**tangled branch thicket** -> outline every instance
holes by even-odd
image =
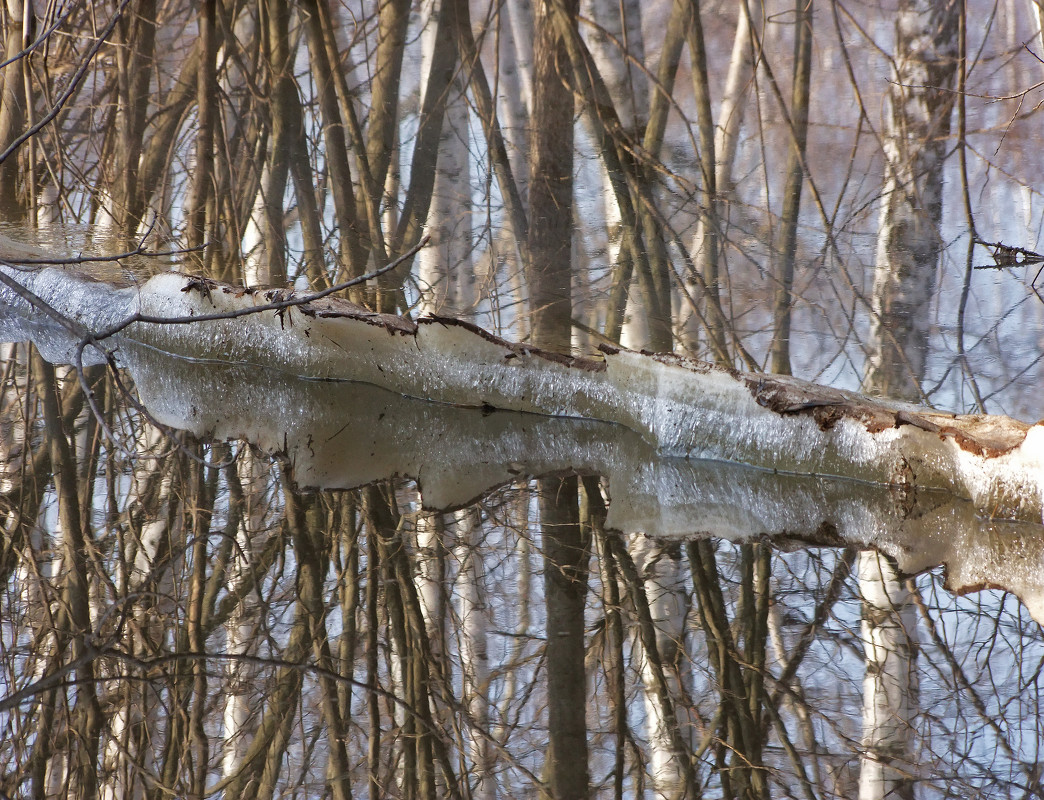
[[[973,272],[1003,252],[1041,252],[1039,100],[1044,72],[1037,2],[735,2],[558,0],[331,2],[327,0],[54,3],[8,0],[3,9],[4,60],[0,70],[0,216],[4,235],[55,257],[139,249],[192,251],[187,257],[83,263],[79,268],[122,283],[171,267],[230,282],[321,291],[394,262],[430,235],[432,244],[349,294],[377,311],[455,315],[551,350],[593,352],[601,341],[679,353],[945,405],[1037,418],[1043,305],[1031,287],[1037,268],[1025,261]],[[0,508],[3,512],[0,614],[0,791],[10,796],[270,798],[279,795],[399,797],[638,796],[652,791],[671,797],[1033,796],[1041,791],[1041,630],[1014,597],[995,591],[954,599],[937,570],[908,582],[878,553],[822,548],[775,551],[767,544],[655,541],[605,530],[605,489],[593,475],[520,480],[456,512],[422,510],[416,486],[394,479],[347,491],[304,492],[287,461],[243,443],[169,442],[96,366],[78,376],[24,345],[5,345],[0,403]],[[86,390],[123,446],[113,446],[86,405]]]

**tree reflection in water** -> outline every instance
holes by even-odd
[[[131,372],[154,414],[189,431],[171,436],[155,427],[96,368],[86,373],[119,446],[106,439],[74,375],[15,344],[6,353],[3,395],[3,604],[2,791],[10,796],[309,796],[536,797],[554,757],[579,774],[585,745],[594,796],[771,796],[852,797],[859,779],[864,667],[855,546],[874,543],[918,576],[908,625],[916,625],[920,642],[907,772],[921,796],[1022,796],[1040,792],[1042,640],[1038,623],[1044,558],[1040,526],[984,520],[945,495],[897,496],[886,489],[773,476],[733,466],[657,461],[616,427],[432,406],[364,387],[301,382],[253,373],[252,380],[291,412],[275,419],[256,407],[223,416],[219,385],[250,391],[244,370],[166,361]],[[579,517],[553,530],[535,523],[547,490],[577,492]],[[352,414],[366,426],[383,417],[406,431],[442,431],[438,448],[426,450],[421,436],[388,441],[380,453]],[[563,444],[563,453],[538,453],[521,432]],[[650,500],[638,477],[661,471],[653,486],[676,488]],[[559,728],[578,719],[568,708],[586,707],[586,732]],[[947,592],[944,562],[954,589],[990,588],[959,597]],[[149,384],[150,374],[167,376],[168,396]],[[253,441],[222,442],[236,430],[254,432]]]

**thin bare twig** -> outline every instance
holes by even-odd
[[[87,54],[70,80],[64,91],[58,98],[52,108],[35,124],[15,139],[0,155],[0,164],[17,151],[23,143],[42,130],[56,118],[76,90],[85,75],[95,56],[108,39],[131,0],[123,0]]]

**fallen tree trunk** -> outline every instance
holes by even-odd
[[[161,274],[136,287],[117,288],[74,277],[59,268],[25,271],[4,268],[25,290],[19,293],[6,287],[0,295],[10,314],[31,315],[35,296],[95,335],[131,318],[137,320],[121,330],[119,336],[183,357],[256,365],[307,378],[361,381],[410,397],[448,404],[605,421],[628,427],[663,455],[735,462],[777,472],[840,477],[899,487],[946,489],[991,517],[1040,521],[1044,499],[1044,428],[1001,416],[951,414],[855,394],[786,377],[733,371],[682,357],[606,349],[600,358],[569,358],[503,340],[465,322],[440,318],[409,319],[376,314],[335,298],[323,298],[280,309],[230,317],[288,296],[277,290],[248,290],[174,273]]]

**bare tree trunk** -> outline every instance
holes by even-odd
[[[1027,0],[1029,9],[1036,26],[1036,35],[1038,52],[1044,50],[1044,0]]]
[[[358,216],[348,152],[347,138],[339,98],[339,84],[344,81],[338,48],[331,26],[330,11],[326,0],[304,0],[301,5],[306,24],[313,79],[317,89],[325,148],[324,153],[329,168],[330,188],[334,204],[334,211],[340,233],[340,253],[343,271],[334,278],[340,282],[347,274],[352,276],[364,273],[364,254],[360,234],[365,228]]]
[[[495,760],[488,736],[489,726],[489,662],[487,644],[488,612],[484,588],[485,569],[483,562],[485,550],[481,539],[483,532],[478,510],[468,509],[455,513],[456,559],[460,566],[457,578],[458,616],[460,627],[458,646],[462,673],[462,698],[469,715],[466,744],[471,766],[472,797],[476,800],[493,800],[497,795],[497,782],[493,771]]]
[[[438,143],[437,166],[425,229],[431,237],[431,244],[417,255],[419,285],[422,293],[419,310],[424,313],[458,317],[474,305],[469,289],[474,284],[474,274],[471,263],[470,166],[468,146],[468,114],[463,77],[456,69],[445,102],[445,114]],[[430,0],[427,6],[429,21],[422,34],[423,47],[422,74],[431,79],[430,66],[434,60],[437,43],[438,15],[441,4],[452,0]],[[422,88],[422,108],[429,87],[427,81]],[[464,19],[457,24],[471,24]],[[432,90],[439,91],[441,86],[436,85]]]
[[[693,2],[687,36],[692,64],[692,80],[696,110],[699,148],[700,224],[703,234],[697,267],[702,277],[702,284],[708,295],[702,302],[718,305],[719,301],[719,288],[720,224],[718,210],[718,195],[716,167],[717,162],[713,115],[711,109],[710,84],[700,2]],[[712,325],[708,332],[717,342],[717,350],[725,350],[725,332],[717,325]],[[738,27],[743,28],[744,14],[741,9]]]
[[[768,782],[762,764],[761,754],[764,735],[761,724],[761,699],[752,694],[752,682],[741,666],[741,661],[749,663],[746,652],[741,658],[727,614],[727,609],[713,545],[705,539],[686,544],[701,624],[706,637],[709,660],[720,687],[716,763],[725,795],[750,800],[768,797]],[[744,614],[749,615],[754,611],[748,597]],[[744,621],[747,631],[752,627]]]
[[[679,545],[654,542],[641,534],[630,540],[629,549],[642,583],[655,633],[656,660],[644,653],[641,657],[642,680],[644,685],[648,736],[651,749],[649,769],[658,794],[664,798],[683,798],[689,795],[691,771],[685,766],[690,756],[688,749],[679,746],[687,738],[676,700],[686,696],[686,668],[683,644],[688,591],[683,576]],[[661,694],[664,686],[673,702],[667,707]]]
[[[529,132],[527,123],[533,107],[533,55],[534,13],[531,0],[505,0],[501,14],[506,14],[506,20],[501,22],[503,31],[501,36],[498,107],[504,121],[503,128],[515,174],[524,180],[525,176],[524,168],[529,151]]]
[[[959,1],[947,0],[943,3],[903,0],[896,24],[896,53],[884,134],[885,176],[875,262],[869,358],[865,386],[890,397],[920,400],[930,320],[929,310],[935,290],[941,242],[939,231],[942,215],[943,161],[947,151],[958,53]]]
[[[29,42],[29,32],[34,21],[32,0],[7,0],[4,60],[7,64],[0,75],[0,151],[6,150],[21,133],[27,119],[26,72],[26,60],[17,56]],[[20,180],[19,159],[17,154],[13,154],[0,164],[0,184],[4,189],[0,194],[0,217],[7,219],[19,218],[25,211],[18,195],[27,189]]]
[[[190,193],[186,208],[186,243],[189,248],[197,248],[205,243],[209,232],[212,237],[216,231],[216,221],[214,217],[216,210],[215,196],[214,153],[215,129],[217,122],[217,33],[216,0],[207,0],[201,4],[198,18],[200,47],[202,51],[202,60],[197,76],[197,121],[196,160]],[[196,257],[206,267],[206,257],[201,254]],[[208,232],[208,209],[211,226]]]
[[[428,634],[433,640],[432,649],[440,655],[444,654],[443,642],[445,634],[445,624],[447,600],[446,583],[446,531],[443,516],[440,512],[418,511],[415,521],[415,584]]]
[[[297,586],[299,598],[309,622],[313,656],[320,671],[319,677],[322,717],[325,723],[328,754],[328,785],[334,800],[351,800],[349,761],[345,746],[345,726],[339,710],[337,686],[331,676],[333,665],[326,622],[327,610],[324,578],[329,568],[329,547],[324,531],[325,523],[318,495],[303,496],[291,487],[294,483],[292,475],[284,475],[284,492],[287,522],[293,539],[295,557],[298,564]]]
[[[301,228],[305,272],[311,286],[318,288],[328,285],[323,267],[323,243],[313,177],[308,157],[301,103],[293,73],[296,47],[291,40],[291,10],[287,0],[266,0],[262,5],[265,24],[262,29],[268,61],[272,109],[271,123],[272,131],[267,165],[272,183],[266,196],[266,218],[270,257],[267,283],[279,287],[287,283],[289,277],[285,260],[284,199],[287,176],[292,176]],[[277,241],[282,243],[273,254],[272,247]]]
[[[569,54],[557,33],[552,5],[556,0],[541,0],[537,15],[537,30],[534,54],[535,70],[535,92],[531,131],[530,218],[527,273],[530,311],[533,322],[532,343],[539,347],[568,353],[571,341],[572,297],[571,249],[573,220],[573,95],[564,82],[566,78],[560,70],[569,68]],[[569,0],[566,9],[575,27],[576,0]]]
[[[723,255],[723,237],[728,220],[729,199],[733,196],[733,169],[746,110],[746,101],[753,83],[757,52],[754,33],[760,30],[764,20],[764,10],[761,3],[741,2],[736,4],[739,10],[727,76],[720,103],[714,138],[714,190],[713,205],[700,215],[692,245],[693,260],[704,279],[704,284],[709,292],[720,292],[720,259]],[[691,344],[695,343],[698,331],[691,311],[689,319],[681,323],[685,338]],[[720,346],[724,337],[720,325],[712,321],[713,316],[708,320],[711,328],[709,335],[718,337]],[[693,296],[700,297],[700,291],[693,291]]]
[[[650,105],[648,80],[637,67],[645,61],[644,42],[642,35],[640,4],[634,0],[585,0],[581,13],[598,24],[588,39],[591,54],[605,84],[623,128],[618,134],[631,141],[640,141],[645,131]],[[621,266],[621,259],[627,260],[630,278],[620,290],[627,290],[626,311],[621,325],[620,342],[631,349],[644,349],[652,346],[652,336],[646,307],[633,272],[633,260],[623,247],[624,239],[620,209],[603,161],[602,168],[602,191],[608,249],[607,264]],[[585,318],[584,307],[590,300],[582,294],[574,300],[577,318]],[[598,135],[594,131],[591,136],[597,141]]]
[[[62,605],[57,626],[61,651],[67,651],[72,662],[78,665],[74,672],[77,685],[74,705],[70,710],[70,731],[73,737],[68,767],[73,794],[86,800],[96,797],[100,730],[102,721],[101,709],[98,702],[94,661],[88,654],[89,642],[93,641],[93,628],[90,613],[88,566],[90,557],[86,529],[83,525],[78,497],[75,453],[65,428],[55,370],[37,354],[33,362],[43,409],[58,502],[58,521],[63,533],[63,568]]]
[[[232,658],[226,668],[223,720],[222,775],[227,778],[239,772],[251,736],[256,729],[256,719],[252,720],[250,711],[256,699],[254,693],[260,671],[247,659],[239,660],[234,657],[251,655],[251,644],[255,638],[259,609],[259,599],[252,583],[256,566],[256,556],[265,544],[267,512],[265,474],[256,454],[244,446],[234,467],[234,481],[239,490],[241,515],[229,528],[235,539],[228,585],[229,594],[240,596],[225,626],[226,650]]]
[[[261,6],[262,22],[260,31],[266,65],[267,85],[273,110],[261,181],[243,246],[247,259],[247,284],[252,285],[270,285],[282,288],[287,282],[287,249],[284,206],[292,159],[291,148],[297,147],[291,93],[296,93],[291,71],[292,67],[289,38],[289,9],[285,0],[266,0]]]
[[[546,662],[548,702],[548,751],[545,758],[544,775],[553,800],[581,800],[590,796],[586,715],[585,631],[584,614],[586,605],[590,532],[580,526],[578,500],[578,480],[574,477],[559,479],[538,480],[539,503],[544,557],[544,588],[547,613]]]
[[[558,33],[555,17],[561,10],[575,31],[577,0],[568,0],[560,10],[553,7],[560,0],[541,0],[537,14],[535,50],[535,93],[531,129],[530,218],[527,271],[533,344],[560,352],[570,352],[572,305],[573,96],[561,71],[570,63],[569,53]],[[578,482],[575,477],[537,481],[538,501],[544,556],[544,584],[547,619],[548,750],[543,767],[550,794],[556,800],[580,800],[590,793],[586,719],[585,627],[584,623],[590,534],[580,528]]]
[[[412,248],[420,239],[430,211],[435,187],[440,147],[445,129],[447,104],[453,83],[459,74],[458,33],[462,26],[469,25],[469,5],[462,0],[447,0],[439,4],[431,51],[431,60],[426,73],[417,134],[410,169],[408,190],[392,241],[392,251],[399,252]],[[378,282],[385,291],[379,298],[378,311],[392,311],[396,306],[405,307],[402,287],[411,264],[408,259],[394,274],[383,276]]]
[[[368,165],[374,185],[383,188],[387,180],[396,137],[396,129],[399,123],[398,100],[401,70],[411,3],[407,0],[381,0],[379,4],[379,22],[378,43],[375,55],[376,69],[371,91],[373,109],[370,120],[366,148]]]
[[[778,267],[775,271],[773,310],[774,329],[770,352],[770,371],[780,374],[791,374],[790,353],[791,321],[793,306],[793,288],[797,245],[797,236],[802,190],[805,179],[805,155],[808,129],[812,51],[813,0],[796,0],[796,14],[794,52],[794,73],[790,116],[793,126],[787,163],[778,251]]]
[[[662,147],[669,115],[674,84],[679,66],[691,11],[689,0],[677,0],[672,4],[654,86],[642,139],[643,148],[653,157],[658,157]],[[606,337],[612,341],[621,341],[628,308],[633,319],[634,309],[640,306],[641,295],[633,257],[630,252],[622,251],[620,259],[613,264],[612,281],[604,329]],[[647,330],[640,335],[647,336]]]
[[[959,50],[959,25],[962,3],[956,0],[939,3],[911,0],[900,3],[884,138],[885,178],[874,273],[870,349],[864,388],[918,401],[925,368],[929,315],[941,247],[943,166],[954,98],[952,92]],[[917,757],[912,753],[918,692],[916,670],[919,642],[913,582],[903,581],[892,561],[874,551],[859,554],[858,576],[863,602],[862,632],[866,657],[863,712],[863,748],[860,773],[860,800],[915,797]]]
[[[155,0],[148,0],[135,5],[133,13],[126,13],[117,26],[119,40],[116,52],[118,93],[116,144],[114,158],[116,174],[111,179],[113,206],[112,213],[117,222],[118,235],[130,239],[138,230],[145,209],[144,194],[138,180],[141,157],[147,125],[157,26]],[[213,29],[203,24],[208,15],[212,16],[214,4],[212,0],[200,12],[201,40],[213,35]],[[202,144],[209,144],[209,116],[201,105],[200,126]],[[211,92],[207,97],[207,106],[216,102],[216,92]],[[207,161],[199,165],[197,156],[197,169],[203,168],[206,180]]]
[[[857,569],[863,604],[862,634],[866,663],[863,700],[863,755],[860,762],[859,800],[912,800],[915,796],[917,759],[912,752],[916,732],[913,726],[918,696],[917,660],[919,648],[918,620],[911,585],[902,579],[894,563],[885,556],[874,551],[861,551]]]

